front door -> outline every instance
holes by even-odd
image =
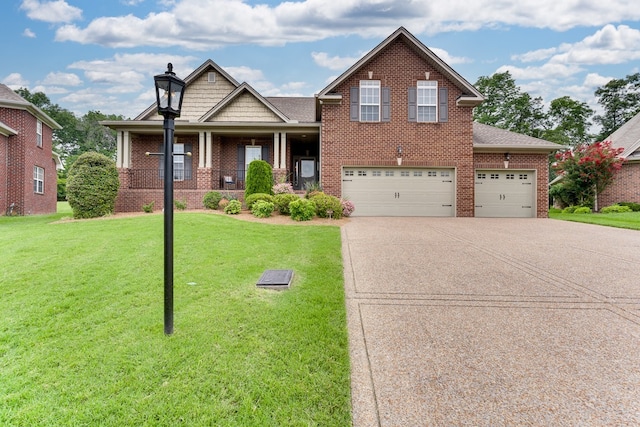
[[[303,190],[308,186],[316,183],[316,157],[297,157],[295,160],[295,178],[294,187],[299,190]]]

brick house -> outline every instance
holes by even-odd
[[[613,182],[602,193],[598,195],[598,206],[603,207],[608,206],[620,202],[631,202],[640,203],[640,114],[637,114],[612,134],[605,139],[605,141],[611,141],[613,147],[625,149],[620,156],[625,159],[621,170],[615,174]]]
[[[10,209],[14,213],[26,215],[52,213],[56,212],[57,192],[57,169],[61,168],[60,158],[52,149],[52,135],[54,129],[61,129],[61,126],[39,108],[27,101],[5,85],[0,84],[0,212],[5,215]]]
[[[210,59],[187,77],[181,117],[176,119],[174,151],[192,152],[192,157],[176,156],[174,163],[175,199],[186,201],[190,208],[201,208],[203,195],[210,190],[242,192],[247,164],[254,159],[266,160],[272,165],[277,179],[286,179],[299,191],[308,183],[319,183],[327,193],[352,200],[357,208],[353,215],[412,216],[546,217],[548,205],[548,154],[558,148],[556,144],[472,122],[472,109],[484,100],[476,89],[405,29],[401,27],[314,97],[263,97],[248,84],[238,82]],[[162,206],[161,158],[144,155],[148,152],[162,152],[162,120],[153,104],[133,120],[102,123],[117,131],[117,165],[120,172],[121,184],[116,211],[140,211],[143,204],[154,201],[157,208]]]

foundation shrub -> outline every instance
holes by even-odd
[[[245,197],[245,203],[248,209],[252,210],[254,204],[258,201],[266,201],[272,203],[275,201],[274,196],[264,193],[255,193]]]
[[[253,160],[248,167],[246,177],[245,200],[250,195],[260,193],[271,194],[274,181],[273,178],[273,171],[271,165],[267,162],[263,160]]]
[[[275,208],[281,214],[286,215],[290,215],[289,203],[300,199],[299,195],[293,194],[285,193],[275,194],[274,200]]]
[[[316,208],[314,203],[308,199],[300,198],[289,203],[289,207],[290,213],[292,219],[298,221],[306,221],[310,220],[314,217]]]
[[[327,218],[331,216],[332,218],[337,219],[342,218],[343,207],[341,201],[337,197],[325,194],[326,193],[319,193],[308,199],[312,201],[316,208],[316,213],[318,217],[323,218]]]
[[[252,206],[251,212],[255,217],[262,218],[266,218],[270,217],[274,210],[274,203],[264,200],[257,200]]]
[[[633,210],[628,206],[622,206],[618,204],[614,204],[603,208],[599,211],[602,213],[619,213],[630,212]]]
[[[241,202],[237,200],[230,200],[226,207],[225,206],[224,211],[226,214],[235,215],[239,214],[241,212],[242,206]]]
[[[222,199],[222,194],[216,191],[209,191],[211,192],[207,192],[203,198],[203,204],[205,208],[210,209],[214,209],[212,210],[218,209],[219,204]]]
[[[145,204],[142,207],[143,212],[147,213],[151,213],[154,211],[154,207],[155,203],[154,201],[149,202],[151,203]]]

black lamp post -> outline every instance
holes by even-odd
[[[173,177],[173,158],[174,118],[179,117],[183,98],[185,82],[177,77],[173,71],[173,66],[169,62],[167,70],[164,74],[154,76],[158,113],[164,117],[164,145],[163,149],[164,163],[164,332],[167,336],[173,333]]]

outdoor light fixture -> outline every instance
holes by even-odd
[[[399,146],[397,148],[397,162],[398,166],[401,166],[402,162],[402,148],[403,147]]]
[[[510,154],[507,152],[504,156],[504,168],[508,170],[510,158]]]
[[[164,144],[163,148],[164,164],[164,294],[164,332],[167,336],[173,333],[173,177],[173,164],[174,119],[180,115],[185,85],[184,81],[178,78],[173,71],[173,67],[170,62],[164,74],[154,76],[158,113],[164,117],[163,129],[164,133]]]

